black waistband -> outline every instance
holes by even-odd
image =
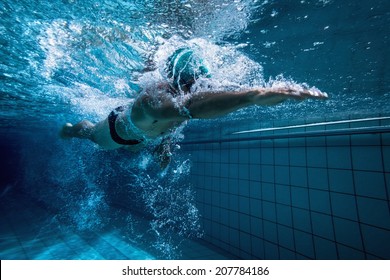
[[[124,139],[119,136],[116,131],[115,126],[115,122],[117,118],[119,113],[125,110],[125,108],[124,106],[120,106],[111,112],[108,117],[109,127],[110,133],[112,140],[119,144],[124,145],[136,145],[141,143],[143,141],[141,140],[134,139],[126,140]]]

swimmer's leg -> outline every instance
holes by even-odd
[[[110,134],[108,119],[106,119],[95,124],[94,124],[87,120],[84,120],[74,125],[67,123],[63,126],[60,132],[60,137],[64,139],[77,138],[90,140],[97,144],[101,147],[105,149],[117,149],[123,146],[113,141]]]
[[[160,165],[161,169],[163,170],[167,167],[171,160],[172,154],[171,149],[172,141],[172,137],[168,136],[161,141],[161,143],[153,150],[153,154]]]

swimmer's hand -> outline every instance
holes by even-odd
[[[306,86],[299,85],[293,84],[295,85],[285,85],[273,86],[269,88],[262,88],[251,90],[249,93],[249,97],[252,103],[256,105],[274,105],[282,102],[288,99],[292,99],[296,100],[301,101],[305,99],[321,99],[319,100],[327,99],[328,97],[327,93],[322,92],[318,89],[314,87],[310,88]]]

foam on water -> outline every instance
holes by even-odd
[[[190,40],[184,40],[176,36],[174,36],[167,40],[160,39],[160,46],[154,57],[157,68],[164,80],[168,80],[166,70],[166,62],[169,56],[177,49],[185,47],[192,49],[198,56],[202,58],[202,62],[209,70],[210,78],[199,79],[194,86],[194,91],[212,87],[217,89],[221,89],[229,87],[250,86],[259,86],[263,84],[262,66],[240,53],[234,45],[227,45],[221,46],[216,44],[211,41],[201,38],[194,38]]]

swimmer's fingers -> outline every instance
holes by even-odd
[[[276,89],[275,91],[282,95],[284,95],[292,99],[298,100],[298,101],[310,98],[311,99],[318,99],[322,100],[323,99],[327,99],[328,97],[327,93],[322,92],[318,89],[313,87],[314,88],[307,88],[309,89],[301,88],[297,88],[288,87],[284,88]]]
[[[300,92],[300,95],[304,98],[321,99],[326,99],[328,98],[328,94],[324,92],[321,92],[319,89],[315,88],[311,88]]]
[[[293,99],[299,101],[301,101],[309,98],[314,99],[324,99],[328,98],[328,95],[315,88],[307,88],[300,86],[293,86],[295,87],[287,86],[279,86],[281,87],[262,88],[248,91],[248,96],[253,104],[260,105],[273,105],[286,101],[284,100]]]

